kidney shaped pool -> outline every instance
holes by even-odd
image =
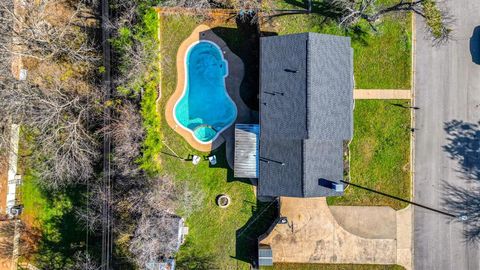
[[[215,139],[224,130],[234,123],[237,115],[237,109],[235,104],[228,95],[225,83],[225,79],[228,74],[228,66],[227,62],[224,58],[221,50],[216,44],[210,41],[200,41],[191,45],[187,51],[185,58],[185,88],[183,93],[179,100],[175,103],[174,112],[175,120],[183,127],[191,132],[198,141],[202,143],[209,143]]]

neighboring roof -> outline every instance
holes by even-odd
[[[351,140],[353,132],[353,54],[350,44],[350,38],[312,33],[304,33],[291,35],[266,37],[261,38],[260,45],[260,123],[262,130],[261,137],[271,139],[308,139],[331,140]]]
[[[340,192],[335,192],[326,180],[332,182],[338,182],[343,179],[343,141],[298,140],[262,140],[260,146],[259,168],[258,195],[275,197],[279,196],[298,197],[316,197],[337,196],[343,194]]]
[[[258,178],[258,139],[260,128],[258,124],[236,124],[235,127],[235,143],[234,166],[234,177],[245,178]]]

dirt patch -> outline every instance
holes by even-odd
[[[375,152],[375,148],[377,143],[375,139],[370,137],[367,137],[360,145],[360,151],[362,155],[364,158],[364,162],[367,164],[371,161],[373,157]]]
[[[0,221],[0,270],[10,270],[12,265],[13,244],[14,228],[14,222],[10,221],[4,221]]]
[[[0,215],[5,214],[6,212],[6,199],[8,191],[8,165],[5,157],[4,156],[0,156]]]

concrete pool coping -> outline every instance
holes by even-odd
[[[210,27],[202,24],[195,28],[190,36],[182,42],[177,52],[176,62],[177,70],[177,85],[175,91],[168,99],[165,110],[165,114],[168,125],[179,134],[196,150],[204,152],[209,152],[217,148],[225,142],[225,138],[230,139],[229,132],[239,120],[243,120],[246,106],[241,99],[239,93],[240,85],[242,81],[244,73],[243,61],[231,51],[223,40],[212,31]],[[237,107],[237,118],[229,127],[224,130],[210,143],[201,143],[194,137],[193,133],[183,127],[176,122],[174,114],[174,108],[178,100],[183,96],[185,85],[185,78],[186,74],[184,60],[189,48],[193,44],[203,40],[210,41],[218,45],[223,53],[224,59],[228,62],[229,70],[229,74],[225,79],[225,83],[229,97],[231,98]]]

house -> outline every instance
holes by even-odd
[[[260,39],[260,117],[259,124],[237,124],[235,128],[235,140],[234,173],[235,177],[257,179],[257,195],[259,199],[271,199],[281,197],[294,197],[301,198],[339,196],[343,194],[344,164],[344,149],[353,136],[353,89],[354,85],[353,74],[353,51],[350,44],[350,38],[312,33],[302,33],[290,35],[265,37]],[[258,262],[260,266],[273,264],[272,250],[270,246],[260,245],[258,251]]]
[[[237,124],[235,132],[235,147],[234,176],[239,177],[258,178],[258,197],[273,198],[281,196],[294,197],[321,197],[342,195],[343,189],[335,189],[344,177],[344,145],[353,137],[353,52],[349,42],[351,38],[313,33],[304,33],[282,36],[263,37],[260,41],[260,125]]]

